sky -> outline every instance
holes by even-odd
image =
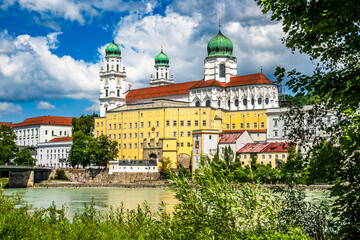
[[[99,111],[99,71],[105,55],[104,49],[113,39],[121,47],[123,64],[126,68],[128,82],[132,84],[132,88],[149,87],[150,74],[154,74],[154,57],[160,52],[161,44],[170,59],[170,72],[177,83],[203,79],[203,67],[204,59],[207,55],[207,42],[219,32],[218,20],[221,19],[221,32],[233,41],[234,53],[238,61],[238,75],[254,74],[262,71],[271,80],[275,80],[273,74],[277,66],[293,69],[309,74],[314,67],[308,56],[289,50],[281,41],[284,36],[281,22],[271,21],[270,15],[264,15],[260,7],[250,0],[173,0],[158,1],[86,0],[1,0],[0,5],[0,122],[21,122],[27,118],[47,115],[77,117]]]

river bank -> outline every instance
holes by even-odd
[[[40,183],[36,183],[33,188],[147,188],[166,189],[172,186],[169,181],[161,181],[159,180],[157,181],[136,182],[130,183],[94,183],[80,182],[58,181],[44,181]],[[298,185],[295,187],[299,189],[303,189],[306,191],[325,191],[330,189],[333,185]],[[287,186],[283,184],[267,184],[265,185],[260,185],[270,188],[279,187],[286,188]]]

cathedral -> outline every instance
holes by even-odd
[[[95,119],[95,137],[104,134],[119,142],[119,153],[118,160],[122,159],[143,160],[154,158],[170,157],[174,167],[178,164],[187,165],[194,153],[193,141],[194,131],[205,130],[221,133],[225,131],[246,131],[258,134],[266,132],[266,110],[279,107],[278,86],[261,73],[237,76],[237,58],[233,54],[233,44],[231,40],[222,34],[219,27],[219,33],[210,40],[207,46],[207,56],[204,60],[204,76],[199,76],[199,80],[179,83],[175,83],[173,77],[170,73],[170,60],[163,50],[155,57],[154,74],[150,76],[149,87],[138,89],[131,89],[131,84],[127,82],[126,70],[122,60],[120,47],[113,42],[106,47],[105,63],[100,72],[100,117]],[[204,151],[201,146],[197,146],[200,154]]]

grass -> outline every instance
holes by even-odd
[[[8,184],[9,180],[8,178],[0,178],[0,186],[4,187]]]

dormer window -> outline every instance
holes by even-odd
[[[206,107],[210,107],[210,100],[207,100],[206,103]]]
[[[220,64],[219,69],[219,77],[225,77],[225,65],[224,64]]]
[[[200,101],[196,101],[195,105],[196,107],[200,107]]]

